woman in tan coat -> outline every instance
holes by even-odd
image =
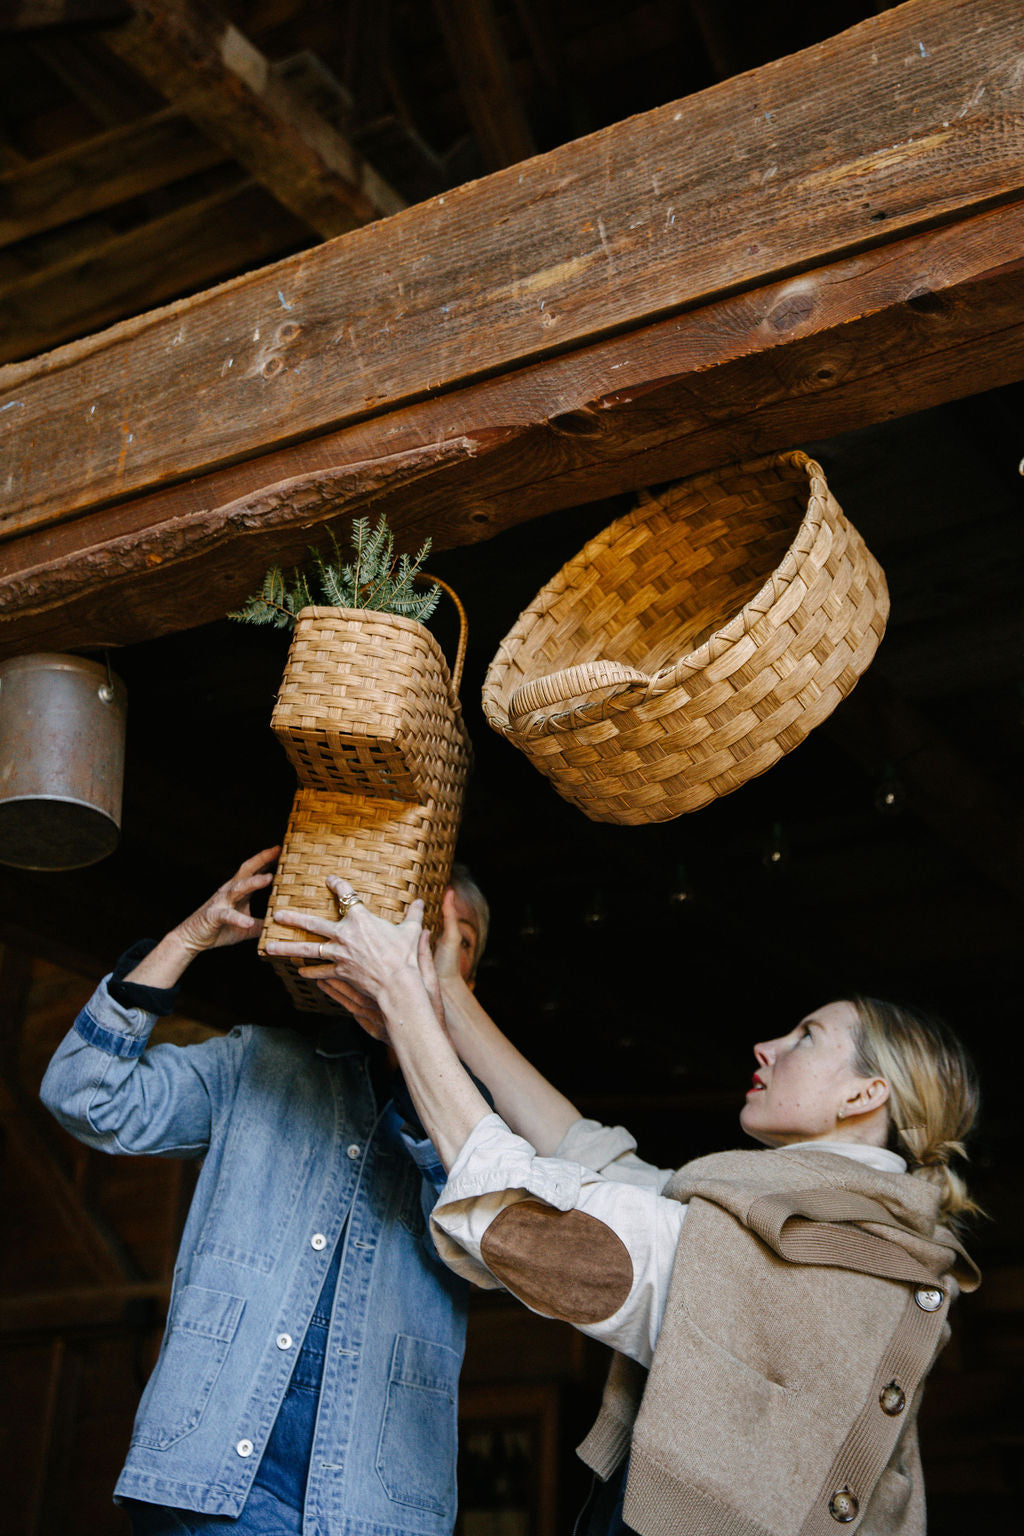
[[[640,1161],[628,1132],[587,1121],[503,1036],[456,974],[454,915],[449,909],[434,965],[417,910],[395,927],[344,903],[345,919],[335,924],[300,913],[277,915],[323,940],[276,943],[273,950],[307,961],[302,970],[394,1047],[414,1101],[450,1176],[431,1218],[435,1239],[449,1266],[479,1284],[505,1287],[542,1315],[564,1319],[616,1350],[600,1416],[579,1452],[598,1475],[600,1489],[585,1529],[594,1536],[820,1536],[842,1524],[870,1536],[920,1536],[926,1527],[915,1421],[923,1382],[948,1334],[947,1311],[958,1291],[979,1279],[952,1230],[974,1207],[953,1164],[976,1112],[974,1073],[959,1043],[941,1026],[907,1010],[861,998],[835,1000],[813,1011],[783,1037],[754,1045],[756,1067],[740,1118],[742,1129],[766,1150],[714,1154],[671,1173]],[[494,1098],[493,1112],[469,1073],[484,1081]],[[353,894],[344,880],[329,881],[339,898]]]

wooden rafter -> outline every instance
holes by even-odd
[[[430,530],[440,548],[485,537],[510,522],[773,447],[833,433],[1008,382],[1024,374],[1024,215],[1020,115],[1024,86],[1006,60],[1021,23],[1013,0],[916,0],[819,47],[486,179],[310,252],[42,359],[1,370],[0,429],[8,437],[3,646],[128,640],[200,622],[232,606],[271,556],[304,547],[310,527],[376,500],[409,539]],[[201,593],[187,566],[203,560]],[[985,94],[964,92],[983,73]]]
[[[131,0],[133,16],[128,23],[105,34],[107,46],[240,162],[284,206],[324,238],[338,235],[397,211],[405,203],[338,129],[334,128],[275,72],[270,62],[241,31],[202,0]]]
[[[0,175],[0,247],[20,241],[167,186],[226,162],[228,152],[204,136],[191,121],[172,107],[134,119],[36,160],[23,160]],[[301,54],[274,66],[274,71],[309,102],[318,99],[333,85],[336,98],[345,95],[313,55]],[[9,326],[0,349],[0,358],[24,355],[24,338]]]
[[[535,155],[536,148],[491,0],[435,0],[434,9],[444,37],[447,53],[457,76],[463,101],[487,168],[495,170]]]
[[[342,430],[58,525],[40,527],[0,546],[0,653],[49,646],[120,643],[187,627],[223,615],[258,581],[270,560],[301,555],[316,525],[370,505],[385,510],[408,544],[430,532],[439,549],[476,541],[514,523],[598,497],[896,416],[1019,378],[1024,374],[1024,210],[1023,204],[989,213],[688,314]],[[194,561],[202,560],[204,581],[196,583]]]
[[[2,396],[5,461],[11,465],[6,502],[20,525],[26,512],[63,516],[374,416],[650,323],[969,215],[994,202],[1024,196],[1024,82],[1011,64],[1022,25],[1017,0],[914,0],[835,39],[461,188],[161,313],[146,315],[49,357],[0,370]],[[41,475],[8,434],[30,443],[51,430],[61,443],[70,473]],[[195,410],[184,434],[180,417],[186,395]],[[984,77],[984,96],[967,86]]]

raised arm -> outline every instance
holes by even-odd
[[[299,912],[278,912],[278,921],[325,936],[322,955],[318,945],[285,940],[269,946],[270,951],[319,961],[302,968],[301,975],[318,980],[323,990],[353,1013],[370,1033],[387,1037],[396,1052],[411,1092],[410,1072],[416,1073],[423,1062],[405,1064],[397,1033],[411,1017],[412,1004],[431,1006],[420,972],[430,963],[419,955],[419,908],[415,928],[384,923],[359,905],[335,925]],[[541,1154],[554,1153],[570,1126],[580,1118],[578,1110],[516,1049],[486,1012],[461,974],[458,962],[460,938],[451,891],[445,897],[442,931],[434,954],[448,1037],[441,1031],[445,1056],[458,1058],[490,1091],[497,1113]],[[331,876],[327,882],[338,897],[351,892],[346,881]],[[415,1052],[427,1051],[428,1033],[415,1033]],[[440,1062],[441,1043],[431,1034],[430,1052]],[[431,1020],[423,1019],[424,1032],[439,1027],[431,1007]],[[475,1093],[486,1114],[489,1106]]]
[[[392,924],[374,916],[360,902],[336,923],[309,913],[281,909],[274,914],[276,922],[322,936],[321,940],[272,940],[267,945],[268,953],[312,962],[300,967],[300,975],[330,984],[324,989],[345,1002],[351,988],[363,1004],[353,1010],[358,1018],[378,1011],[422,1123],[447,1170],[475,1126],[490,1113],[490,1108],[462,1064],[441,1021],[440,994],[430,997],[421,970],[421,958],[429,980],[434,980],[427,936],[422,929],[422,902],[414,902],[402,924]],[[328,883],[338,897],[353,893],[346,881],[330,876]]]
[[[102,1151],[202,1155],[210,1132],[210,1082],[237,1053],[238,1042],[224,1036],[184,1050],[167,1044],[147,1050],[149,1036],[159,1014],[171,1011],[175,987],[192,959],[201,951],[258,937],[262,923],[249,912],[250,898],[272,880],[267,868],[279,851],[272,847],[251,858],[198,909],[153,946],[133,946],[112,975],[103,980],[52,1057],[40,1090],[43,1102],[71,1134]]]

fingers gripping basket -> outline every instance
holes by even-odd
[[[275,922],[274,912],[288,906],[335,920],[339,912],[325,881],[330,874],[346,877],[376,915],[399,921],[415,898],[424,899],[426,926],[436,928],[455,850],[471,756],[458,698],[467,637],[465,611],[452,589],[439,582],[455,604],[461,621],[458,647],[452,675],[434,636],[415,620],[376,611],[309,608],[299,614],[272,723],[300,779],[272,887],[259,948],[264,955],[268,938],[298,938],[298,932]],[[299,1009],[320,1012],[338,1011],[313,981],[298,977],[294,961],[268,956]]]
[[[712,472],[641,497],[633,510],[600,533],[544,587],[500,645],[485,679],[482,707],[491,726],[521,749],[565,797],[593,820],[631,824],[667,820],[704,805],[766,770],[831,713],[870,663],[884,630],[889,600],[882,570],[836,503],[819,465],[798,451]]]

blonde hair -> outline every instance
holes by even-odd
[[[939,1186],[942,1218],[953,1226],[981,1209],[970,1197],[963,1177],[950,1165],[953,1158],[966,1159],[964,1142],[977,1116],[980,1096],[976,1068],[959,1040],[943,1021],[920,1011],[886,1001],[854,995],[849,998],[859,1021],[854,1031],[855,1069],[862,1076],[882,1076],[889,1085],[890,1142],[907,1159],[910,1172]]]

